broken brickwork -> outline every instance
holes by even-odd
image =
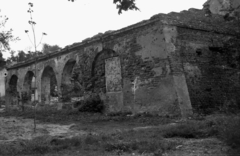
[[[187,18],[191,21],[191,26],[200,23],[196,30],[189,27],[178,27],[178,37],[176,46],[181,57],[182,63],[188,86],[192,105],[195,110],[207,113],[217,110],[231,111],[234,110],[239,109],[240,103],[239,92],[240,94],[239,73],[240,57],[239,50],[240,52],[239,41],[239,27],[236,21],[226,21],[223,17],[216,15],[212,15],[212,17],[205,17],[203,11],[197,11],[191,15],[195,17],[182,13],[182,17]],[[197,21],[193,19],[199,19]]]
[[[49,85],[44,79],[54,76],[49,74],[44,74],[45,69],[49,69],[56,78],[57,93],[60,100],[58,103],[58,108],[62,108],[62,103],[61,99],[68,97],[83,100],[87,94],[98,94],[102,97],[107,112],[126,112],[130,111],[135,113],[144,112],[156,113],[162,115],[177,115],[188,116],[192,114],[192,105],[195,111],[207,105],[220,106],[226,103],[236,103],[240,100],[238,98],[239,82],[238,78],[239,62],[239,49],[236,48],[239,37],[239,27],[236,21],[226,22],[223,17],[216,15],[206,18],[204,10],[190,9],[187,11],[183,11],[179,13],[161,14],[156,15],[149,19],[128,27],[116,31],[112,31],[97,35],[80,43],[76,43],[61,50],[38,58],[37,69],[37,98],[39,102],[52,103],[46,100],[42,100],[43,95],[47,98],[51,97],[50,89],[45,90],[42,86]],[[27,72],[32,71],[35,75],[34,68],[34,61],[30,60],[13,66],[8,68],[8,81],[15,74],[19,79],[17,88],[20,93],[24,87],[24,78]]]

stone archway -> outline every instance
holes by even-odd
[[[70,97],[72,96],[73,92],[73,87],[74,87],[72,83],[72,75],[74,68],[76,64],[76,60],[72,59],[71,59],[67,61],[63,69],[61,83],[61,88],[62,98],[64,102],[70,101]]]
[[[56,98],[58,97],[57,90],[58,89],[57,86],[57,81],[55,73],[52,67],[48,66],[44,68],[41,79],[41,101],[46,104],[51,104],[52,98]]]
[[[9,97],[9,101],[8,102],[12,105],[17,105],[18,95],[17,86],[18,82],[18,78],[17,75],[12,75],[8,84],[8,88],[7,92],[9,96],[7,97]]]
[[[34,84],[35,80],[34,73],[32,71],[28,71],[25,76],[24,79],[23,86],[22,95],[22,99],[25,101],[30,101],[31,99],[31,95],[35,93],[34,92],[33,87],[35,86],[35,82]]]
[[[122,87],[121,60],[119,56],[117,55],[115,51],[107,49],[103,49],[103,51],[97,54],[93,62],[92,67],[92,76],[94,80],[93,84],[94,92],[100,94],[104,93],[107,97],[108,100],[105,104],[107,111],[112,112],[117,112],[122,110],[123,106],[123,96]]]
[[[107,82],[106,84],[107,77],[106,73],[110,72],[105,70],[110,68],[106,67],[109,66],[111,61],[108,60],[111,60],[113,58],[117,58],[119,61],[119,58],[115,51],[107,49],[103,49],[103,51],[99,52],[95,57],[92,66],[92,78],[93,76],[95,81],[93,83],[94,92],[98,92],[97,93],[101,91],[105,93],[107,92]],[[121,67],[119,63],[119,68],[121,71]]]

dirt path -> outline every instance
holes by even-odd
[[[102,131],[100,126],[98,131],[93,131],[89,132],[89,130],[82,130],[76,127],[77,125],[73,124],[67,125],[51,124],[37,123],[37,129],[35,134],[33,131],[33,119],[27,119],[12,117],[7,118],[5,117],[0,117],[0,143],[15,141],[19,139],[25,139],[29,140],[34,138],[34,137],[46,135],[54,136],[58,136],[62,138],[70,138],[70,137],[86,135],[90,133],[93,134],[93,133],[97,134],[97,133]],[[229,149],[228,147],[216,138],[194,139],[174,138],[170,138],[169,141],[179,142],[179,145],[175,149],[163,154],[163,156],[226,156]],[[137,131],[139,130],[152,128],[157,126],[136,127],[134,128],[125,129],[119,125],[120,126],[104,132],[108,133],[111,132],[117,133],[118,132],[127,131],[130,129]],[[150,154],[142,154],[141,156],[152,155]],[[127,152],[126,155],[130,155]],[[136,156],[138,154],[132,154]]]
[[[74,130],[70,128],[74,126],[74,124],[68,125],[48,124],[37,123],[36,131],[34,134],[34,127],[33,120],[31,119],[25,119],[13,117],[8,118],[0,117],[0,142],[9,141],[13,141],[19,139],[25,139],[29,140],[34,138],[35,137],[44,135],[57,136],[71,137],[79,135],[83,135],[87,134],[87,132],[79,130]]]

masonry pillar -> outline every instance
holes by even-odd
[[[178,52],[177,51],[176,47],[175,47],[177,35],[177,28],[173,26],[165,26],[163,30],[165,38],[166,46],[168,53],[168,57],[170,64],[170,66],[174,82],[174,86],[177,96],[178,103],[180,108],[182,117],[185,118],[192,115],[192,107],[190,99],[187,85],[185,75],[184,75],[182,63]]]
[[[187,117],[192,115],[192,107],[190,99],[187,85],[185,75],[183,74],[179,74],[177,75],[173,75],[174,84],[177,95],[179,105],[181,110],[181,114],[183,118]]]
[[[106,85],[106,89],[107,93],[106,94],[108,98],[108,111],[111,112],[118,112],[122,110],[123,104],[123,98],[122,85],[121,80],[122,82],[121,67],[120,58],[118,57],[113,57],[105,60],[105,69]]]
[[[63,108],[62,95],[62,85],[61,87],[62,75],[61,77],[62,73],[63,72],[58,72],[58,74],[56,76],[57,82],[57,86],[58,100],[57,109],[60,110]]]
[[[42,82],[41,77],[42,73],[41,72],[37,72],[36,75],[36,79],[37,83],[36,81],[37,89],[35,91],[35,96],[37,97],[35,97],[38,102],[41,103],[42,102],[41,97],[41,90],[42,86],[40,85],[42,84],[41,80]]]
[[[47,76],[43,77],[42,82],[43,80],[41,88],[42,92],[41,95],[44,100],[43,102],[46,104],[50,104],[50,77]]]

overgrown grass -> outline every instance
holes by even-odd
[[[133,152],[141,153],[139,154],[146,153],[159,153],[157,154],[163,153],[174,148],[178,145],[178,142],[174,142],[168,141],[162,137],[161,132],[160,134],[158,128],[151,128],[147,129],[137,130],[132,130],[125,132],[112,134],[113,139],[119,141],[110,144],[106,144],[104,148],[108,151],[128,152],[130,153]]]
[[[59,123],[81,122],[85,123],[98,124],[104,122],[111,125],[113,121],[119,124],[127,122],[145,126],[150,125],[154,125],[158,127],[146,129],[125,131],[108,134],[102,134],[98,136],[92,135],[84,137],[75,137],[70,139],[48,138],[40,137],[30,141],[22,141],[22,145],[3,145],[0,149],[0,154],[13,155],[20,152],[22,155],[52,153],[62,150],[79,150],[83,152],[90,151],[107,152],[114,152],[121,153],[125,152],[129,153],[133,152],[142,153],[163,153],[174,148],[179,143],[175,142],[169,142],[164,138],[171,138],[175,137],[184,138],[198,138],[217,137],[233,148],[238,150],[240,146],[240,115],[212,115],[200,120],[190,120],[183,122],[170,124],[166,124],[174,121],[172,119],[151,115],[140,115],[129,117],[128,114],[115,114],[110,116],[106,116],[98,113],[82,113],[74,111],[68,111],[64,110],[60,111],[56,111],[48,109],[37,112],[37,119],[43,122]],[[26,118],[34,118],[32,110],[26,110],[25,112],[13,111],[4,113],[0,116],[20,116]]]
[[[225,142],[225,143],[234,148],[240,148],[240,116],[231,116],[225,117],[223,116],[217,120],[216,126],[218,129],[218,138],[219,138]]]
[[[238,115],[228,115],[230,116],[222,115],[218,115],[214,116],[210,116],[208,117],[204,120],[199,121],[193,120],[188,121],[174,125],[164,126],[160,129],[160,133],[161,133],[163,137],[168,138],[176,137],[187,138],[198,138],[215,137],[219,138],[232,148],[240,148],[240,116]]]
[[[240,147],[240,116],[238,115],[213,115],[208,117],[204,120],[198,121],[192,120],[194,121],[189,121],[178,124],[175,126],[170,127],[172,128],[167,128],[163,130],[162,135],[164,137],[174,137],[193,138],[214,137],[216,137],[222,140],[230,146],[234,148],[236,147]]]
[[[160,130],[163,137],[168,138],[176,137],[185,138],[204,138],[212,136],[216,136],[218,133],[218,132],[212,125],[207,122],[203,121],[189,121],[185,122],[166,126],[164,127]]]
[[[156,125],[170,123],[172,119],[155,115],[143,114],[139,114],[135,116],[129,116],[129,113],[120,113],[112,115],[106,115],[99,113],[95,113],[81,112],[74,110],[59,110],[53,109],[49,107],[46,107],[40,110],[37,110],[36,115],[36,119],[42,122],[53,123],[63,124],[67,124],[71,122],[93,123],[107,122],[111,121],[112,122],[116,122],[120,123],[125,122],[130,122],[135,123],[141,125]],[[34,118],[34,113],[33,109],[27,109],[26,107],[25,111],[11,110],[0,114],[0,116],[13,116],[27,118]]]
[[[51,153],[55,153],[61,151],[68,150],[70,151],[75,150],[79,150],[81,154],[89,150],[89,152],[93,151],[97,151],[101,153],[145,153],[162,153],[172,149],[177,146],[177,142],[170,142],[166,140],[159,134],[154,130],[146,130],[142,131],[131,131],[109,135],[90,135],[79,137],[68,138],[64,139],[47,136],[38,137],[34,139],[29,141],[23,140],[16,144],[13,143],[9,145],[1,145],[0,151],[0,155],[4,155],[8,156],[15,155],[33,155]]]

